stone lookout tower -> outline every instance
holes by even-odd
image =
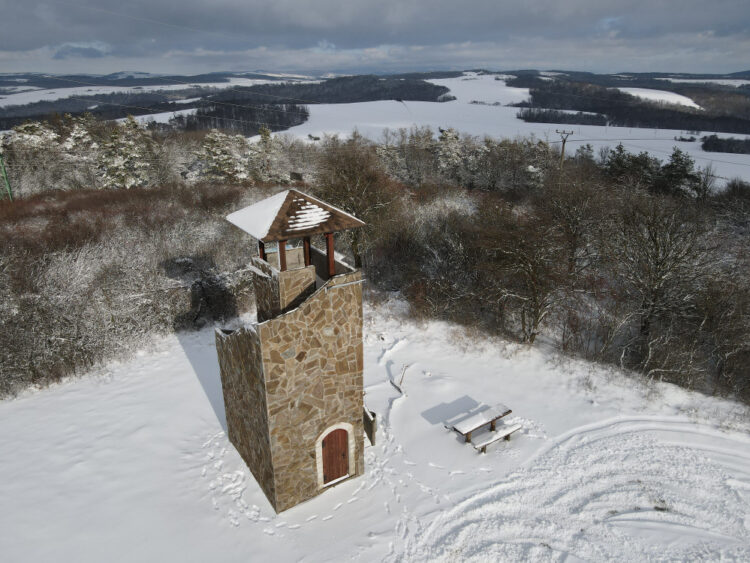
[[[361,272],[334,258],[334,232],[362,227],[365,223],[341,210],[296,190],[288,190],[229,215],[226,219],[258,240],[259,256],[252,261],[258,322],[235,331],[217,330],[216,340],[226,412],[229,438],[247,464],[275,510],[279,513],[323,492],[327,487],[362,474],[364,467],[363,395],[362,300]],[[312,245],[311,239],[324,240],[325,252]]]

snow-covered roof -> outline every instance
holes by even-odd
[[[362,227],[366,224],[345,211],[296,190],[287,190],[237,211],[227,216],[227,220],[259,240],[265,242],[283,240]]]

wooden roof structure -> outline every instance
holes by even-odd
[[[227,216],[227,220],[263,243],[293,239],[363,227],[365,223],[348,213],[307,194],[290,189],[237,211]]]

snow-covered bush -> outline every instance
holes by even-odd
[[[53,129],[41,122],[29,122],[14,128],[10,133],[3,136],[0,150],[3,154],[9,178],[15,197],[24,197],[50,189],[54,188],[65,174],[65,168],[61,166],[61,152],[58,144],[59,136]]]
[[[60,192],[41,202],[19,200],[4,209],[4,221],[0,223],[0,341],[4,347],[0,359],[0,397],[32,384],[45,384],[87,368],[99,361],[123,354],[150,338],[154,333],[192,327],[201,321],[236,314],[244,304],[250,283],[243,276],[232,274],[248,261],[252,246],[222,218],[230,208],[236,207],[244,190],[220,185],[184,187],[133,188],[127,193],[117,190],[82,193]],[[189,264],[175,270],[174,264]]]

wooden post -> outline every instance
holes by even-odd
[[[325,233],[327,250],[328,266],[328,273],[329,279],[335,275],[335,268],[334,245],[334,240],[333,233]]]
[[[490,430],[493,431],[497,430],[496,429],[496,419],[493,419],[491,422]]]
[[[286,271],[287,267],[286,254],[286,248],[287,240],[278,241],[278,247],[279,261],[280,271]]]
[[[267,258],[265,249],[265,245],[263,241],[258,241],[258,246],[259,256],[261,260],[267,261]]]
[[[306,267],[310,265],[311,261],[310,256],[310,237],[304,237],[303,241],[304,255],[304,263]]]

